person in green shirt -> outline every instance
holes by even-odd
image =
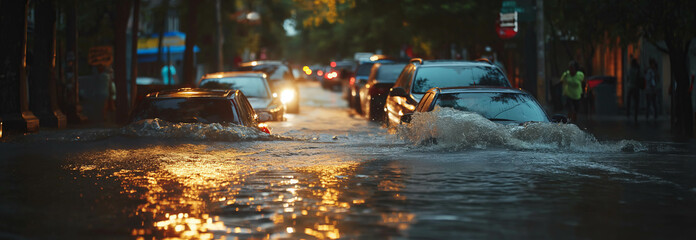
[[[571,61],[568,66],[568,70],[562,74],[561,79],[563,94],[566,103],[566,107],[568,112],[568,116],[573,123],[577,120],[577,112],[579,111],[580,103],[581,96],[583,91],[582,84],[584,80],[584,73],[578,70],[579,66],[576,61]]]

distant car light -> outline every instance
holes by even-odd
[[[331,62],[330,65],[332,68],[336,67],[337,66],[336,62]]]
[[[286,89],[282,91],[280,95],[280,99],[283,104],[285,104],[289,103],[294,100],[295,96],[295,91],[291,89]]]
[[[318,70],[317,73],[318,76],[323,76],[324,72],[322,70]]]
[[[326,78],[330,80],[335,78],[338,77],[338,73],[334,71],[331,72],[326,75]]]
[[[349,85],[353,86],[354,85],[356,81],[355,77],[351,77],[349,83]]]

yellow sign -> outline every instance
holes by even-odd
[[[138,43],[137,45],[138,49],[142,49],[157,48],[159,39],[155,37],[153,38],[140,38],[138,39]],[[162,45],[163,47],[170,46],[184,46],[185,44],[185,38],[184,38],[177,36],[168,36],[163,38]]]
[[[112,46],[96,46],[89,49],[88,57],[89,61],[89,64],[95,66],[99,65],[106,66],[111,65],[113,61],[113,50]]]

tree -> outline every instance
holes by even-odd
[[[130,106],[127,93],[128,89],[127,87],[126,62],[126,54],[127,50],[126,45],[127,40],[126,31],[131,9],[131,1],[118,1],[116,8],[116,16],[114,24],[114,59],[113,63],[114,69],[114,82],[116,86],[116,112],[117,122],[122,123],[126,122]]]
[[[199,2],[195,0],[188,0],[187,2],[188,6],[186,19],[187,23],[184,58],[183,65],[183,84],[189,86],[193,86],[194,84],[195,73],[194,50],[195,43],[198,36],[197,15],[198,8]]]

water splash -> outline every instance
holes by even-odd
[[[436,148],[453,149],[501,147],[524,150],[559,150],[583,152],[613,152],[624,151],[628,152],[645,151],[647,148],[637,141],[625,140],[613,143],[601,143],[592,135],[583,131],[573,124],[545,123],[541,122],[535,123],[529,123],[522,125],[505,125],[493,122],[475,113],[459,111],[451,108],[444,108],[436,107],[435,111],[422,113],[418,112],[413,115],[411,123],[397,127],[397,135],[404,139],[417,144],[423,144],[438,143]]]
[[[232,141],[255,140],[264,140],[279,139],[279,136],[270,135],[255,128],[232,124],[228,125],[224,125],[217,123],[206,124],[200,123],[172,123],[156,118],[154,119],[146,119],[133,123],[122,128],[121,134],[128,136],[168,138],[184,138],[196,140],[215,140]]]

